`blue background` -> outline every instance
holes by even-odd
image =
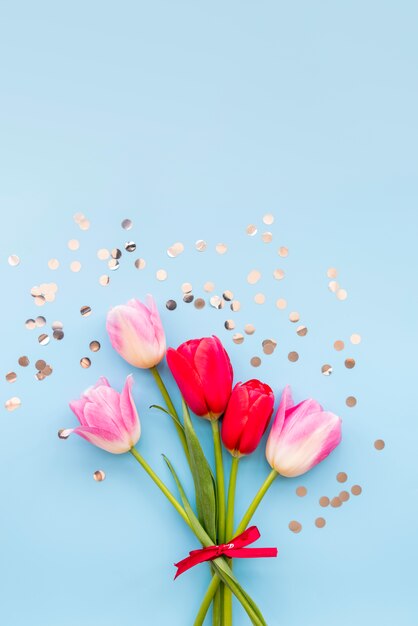
[[[3,372],[17,371],[16,383],[0,382],[3,401],[17,394],[23,406],[11,414],[2,408],[0,435],[1,503],[0,622],[6,626],[136,626],[140,624],[191,624],[209,577],[203,565],[173,583],[174,563],[196,545],[194,539],[130,456],[113,457],[76,438],[59,441],[56,430],[76,423],[66,403],[103,373],[119,388],[131,368],[112,352],[105,335],[104,320],[109,306],[152,290],[161,305],[169,343],[214,332],[222,337],[233,359],[237,380],[259,375],[279,392],[290,381],[296,400],[312,395],[344,418],[344,442],[326,462],[301,479],[277,481],[254,518],[262,532],[262,545],[279,545],[279,559],[236,563],[238,577],[258,602],[270,626],[415,625],[418,621],[416,593],[417,526],[416,448],[418,431],[415,411],[417,317],[416,278],[417,124],[417,5],[413,2],[164,2],[2,3],[0,11],[0,178],[2,277],[1,357]],[[135,393],[142,419],[141,452],[168,482],[160,453],[167,452],[190,487],[171,423],[146,407],[159,398],[147,373],[137,371]],[[198,297],[206,280],[214,280],[217,293],[230,288],[243,305],[239,314],[182,304],[180,283],[190,280]],[[242,512],[268,470],[261,450],[240,464],[238,513]],[[137,242],[137,252],[124,254],[108,288],[100,287],[97,276],[107,271],[95,255],[98,247],[122,247],[128,238]],[[342,469],[364,492],[338,509],[320,509],[317,498],[340,492],[334,475]],[[24,320],[37,315],[64,321],[65,339],[41,347],[36,332],[24,329]],[[53,281],[60,287],[55,302],[36,308],[29,293],[31,286]],[[247,321],[255,324],[257,332],[238,347],[222,325],[227,317],[235,319],[239,332]],[[350,297],[341,303],[327,290],[327,267],[336,266]],[[271,244],[261,243],[262,215],[270,211],[276,216]],[[51,378],[35,381],[34,361],[42,357],[55,368]],[[289,310],[298,310],[310,333],[301,339],[287,318]],[[274,356],[263,356],[259,343],[270,336],[279,342]],[[91,221],[91,229],[81,233],[71,216],[81,210]],[[187,247],[181,257],[169,260],[164,250],[177,240]],[[245,275],[255,267],[264,273],[259,285],[248,286]],[[270,275],[275,266],[286,270],[286,279],[278,284]],[[162,266],[170,273],[167,282],[157,283],[154,271]],[[211,456],[207,423],[196,424]],[[289,299],[288,311],[278,311],[273,304],[277,296]],[[65,246],[70,237],[81,240],[80,251],[71,253]],[[304,524],[298,536],[286,528],[292,518]],[[265,305],[255,305],[251,296],[260,290],[268,296]],[[95,469],[104,469],[108,478],[101,484],[91,479]],[[258,224],[259,234],[251,239],[244,233],[248,223]],[[7,263],[8,254],[19,254],[22,264],[12,269]],[[175,313],[163,308],[169,296],[180,301]],[[89,355],[88,342],[101,340],[101,352]],[[332,346],[335,339],[345,339],[346,351],[338,354]],[[230,246],[223,258],[213,251],[218,241]],[[128,235],[119,225],[126,216],[135,222]],[[261,355],[263,364],[255,371],[248,362],[253,355]],[[83,304],[92,306],[93,314],[84,320],[78,310]],[[331,377],[320,375],[323,362],[335,365]],[[74,258],[84,265],[79,275],[67,268]],[[192,247],[200,237],[209,243],[203,254]],[[345,356],[357,358],[354,371],[343,368]],[[132,264],[139,255],[148,261],[141,273]],[[15,361],[25,353],[32,363],[24,370]],[[81,356],[91,356],[92,366],[84,371],[79,364]],[[344,405],[347,394],[359,398],[354,410]],[[348,336],[360,332],[363,343],[351,347]],[[278,258],[277,245],[289,246],[289,258]],[[62,264],[55,273],[46,266],[52,256]],[[320,531],[312,523],[321,514],[328,524]],[[386,450],[375,452],[373,440],[384,438]],[[299,350],[299,362],[287,361],[288,350]],[[300,483],[309,489],[305,499],[294,494]],[[237,606],[236,625],[248,620]]]

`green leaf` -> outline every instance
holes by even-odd
[[[216,491],[214,485],[214,481],[212,472],[194,429],[186,403],[182,398],[184,428],[190,459],[190,467],[193,477],[195,488],[197,513],[200,522],[210,537],[216,538]]]
[[[164,408],[159,405],[154,404],[149,406],[150,409],[155,408],[163,412],[172,418],[172,419],[180,428],[184,433],[184,427],[181,423],[177,416],[171,413],[166,409]]]

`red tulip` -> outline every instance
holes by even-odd
[[[171,371],[187,404],[196,415],[212,420],[216,420],[224,413],[231,393],[233,376],[233,372],[229,357],[221,342],[216,336],[206,338],[189,340],[179,346],[176,350],[170,347],[167,352],[167,361]]]
[[[225,446],[233,456],[239,457],[253,452],[258,445],[267,427],[273,411],[274,401],[274,395],[271,387],[255,379],[242,383],[237,383],[232,392],[222,423],[222,439]]]

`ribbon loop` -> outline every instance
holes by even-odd
[[[200,563],[218,558],[225,555],[229,558],[254,558],[277,557],[278,552],[277,548],[246,548],[260,538],[260,532],[256,526],[251,526],[238,536],[234,537],[230,543],[204,547],[200,549],[190,551],[189,556],[175,564],[177,570],[175,578],[189,569]]]

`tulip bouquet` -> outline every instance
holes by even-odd
[[[131,366],[149,370],[157,383],[166,407],[154,407],[163,411],[171,418],[183,448],[194,481],[196,510],[192,506],[171,461],[164,456],[178,494],[174,494],[149,465],[136,448],[141,433],[140,422],[132,395],[133,378],[130,374],[121,393],[113,389],[104,377],[83,393],[80,399],[69,403],[80,424],[77,428],[60,430],[59,436],[64,439],[74,432],[93,444],[113,454],[130,453],[148,474],[193,532],[201,546],[177,564],[177,575],[206,560],[210,566],[211,580],[194,622],[195,626],[202,625],[213,602],[212,623],[216,626],[232,626],[232,593],[236,596],[253,624],[260,626],[266,624],[260,609],[240,584],[233,572],[233,558],[276,557],[276,548],[247,548],[260,537],[257,527],[249,525],[255,511],[269,488],[278,476],[293,477],[303,474],[329,455],[341,440],[341,418],[325,410],[312,398],[294,405],[289,386],[284,389],[267,441],[266,457],[271,470],[240,521],[235,524],[234,507],[238,467],[241,459],[255,451],[268,427],[274,408],[274,393],[268,385],[254,379],[233,385],[233,369],[227,352],[217,337],[188,340],[176,349],[166,347],[165,334],[154,299],[149,295],[146,304],[133,300],[110,310],[107,319],[107,329],[112,346]],[[213,471],[204,453],[191,419],[190,411],[209,422],[213,438],[215,467]],[[181,393],[181,411],[177,411],[157,368],[164,356]],[[225,488],[223,447],[232,457],[228,488]]]

